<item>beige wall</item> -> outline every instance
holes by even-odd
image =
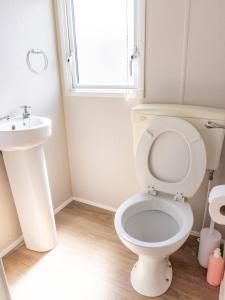
[[[139,191],[139,186],[137,182],[134,166],[132,142],[132,135],[130,115],[130,109],[136,102],[128,102],[122,99],[98,98],[65,98],[65,112],[67,119],[68,142],[69,144],[73,191],[74,196],[101,203],[112,207],[116,207],[127,198],[131,196]]]
[[[146,98],[145,102],[170,103],[180,103],[212,106],[225,108],[225,61],[224,57],[225,49],[225,4],[223,0],[200,0],[196,1],[184,0],[147,0],[146,41],[146,76],[145,80]],[[78,197],[101,203],[109,206],[116,207],[126,199],[141,190],[136,178],[134,166],[134,158],[132,152],[132,132],[130,116],[131,107],[138,102],[119,99],[76,97],[65,97],[65,105],[72,177],[73,194]],[[205,199],[207,191],[207,181],[205,180],[193,199],[189,199],[194,211],[195,220],[194,229],[198,231],[201,227]],[[215,179],[215,184],[221,184],[225,182],[225,149],[222,154],[221,164]]]
[[[50,117],[53,122],[53,135],[50,140],[46,143],[45,150],[53,201],[55,208],[72,195],[71,188],[65,135],[64,122],[60,91],[55,38],[53,12],[51,0],[22,0],[18,1],[14,0],[0,0],[0,115],[13,110],[23,104],[27,104],[32,106],[32,113],[35,114]],[[6,247],[17,238],[19,237],[21,233],[3,161],[0,155],[0,251]],[[26,54],[29,49],[37,47],[41,48],[47,53],[49,61],[49,66],[46,72],[38,76],[30,72],[26,65]]]
[[[186,104],[219,107],[225,108],[225,61],[224,57],[225,49],[225,2],[222,0],[200,0],[196,1],[184,0],[173,0],[169,1],[161,0],[148,0],[147,5],[146,70],[146,98],[145,102],[166,103],[181,103]],[[200,188],[193,198],[190,200],[194,213],[195,220],[194,229],[198,231],[201,227],[207,190],[207,180],[206,177]],[[221,158],[221,163],[219,169],[215,174],[215,180],[213,184],[225,184],[225,146]],[[225,238],[225,228],[220,228],[223,232]]]

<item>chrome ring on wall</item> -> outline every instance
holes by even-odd
[[[39,74],[46,70],[48,66],[48,60],[47,56],[44,51],[41,50],[37,48],[33,49],[30,49],[27,54],[26,60],[28,67],[30,71],[36,74]],[[31,62],[30,58],[32,54],[36,55],[40,55],[41,54],[43,56],[44,60],[44,65],[42,69],[40,70],[35,70],[35,68],[33,68]]]

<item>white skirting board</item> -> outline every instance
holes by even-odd
[[[72,197],[71,197],[65,201],[60,205],[56,208],[54,209],[54,213],[55,215],[59,212],[70,203],[75,199]]]
[[[116,210],[116,208],[111,206],[96,202],[85,199],[79,197],[73,196],[75,197],[71,197],[62,203],[61,205],[54,209],[54,213],[56,214],[59,212],[70,203],[73,201],[75,201],[86,204],[90,205],[107,210],[113,212],[117,211]],[[23,236],[21,236],[17,239],[7,247],[0,252],[0,258],[1,258],[7,254],[23,242]],[[199,237],[199,232],[195,231],[192,231],[191,234],[192,236]]]
[[[113,212],[117,212],[116,211],[117,208],[111,206],[96,202],[88,200],[81,198],[74,196],[76,197],[72,197],[74,201],[75,201],[86,204],[100,208]]]
[[[20,244],[24,241],[22,234],[21,236],[12,243],[7,247],[0,252],[0,258],[2,258],[3,257],[14,249]]]

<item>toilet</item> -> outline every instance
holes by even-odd
[[[172,267],[169,257],[183,245],[192,230],[193,222],[193,214],[188,199],[193,196],[200,186],[205,174],[206,168],[217,169],[223,143],[224,133],[215,129],[207,129],[204,124],[211,120],[225,124],[225,110],[202,108],[190,106],[145,104],[134,107],[133,112],[134,146],[135,151],[136,171],[143,192],[136,195],[123,202],[116,212],[114,221],[117,234],[124,245],[139,257],[131,272],[131,284],[136,291],[145,296],[156,297],[166,292],[172,281]]]

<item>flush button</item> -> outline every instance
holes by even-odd
[[[140,116],[139,120],[140,119],[142,121],[146,120],[146,117],[144,116]]]

